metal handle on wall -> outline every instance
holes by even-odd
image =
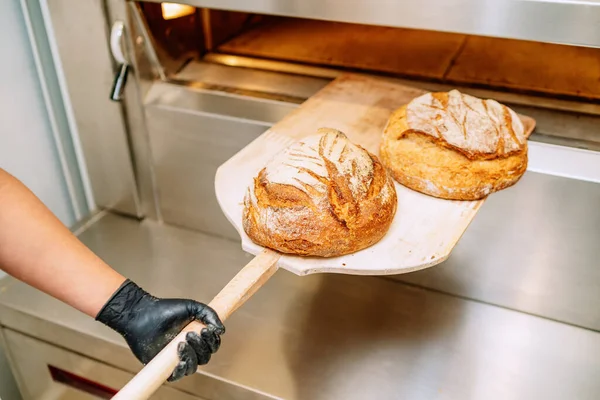
[[[113,58],[119,63],[119,67],[114,79],[112,89],[111,87],[110,99],[114,101],[120,101],[123,93],[129,71],[129,65],[124,56],[122,45],[122,39],[124,31],[124,23],[121,21],[116,21],[112,26],[110,38],[110,47]]]

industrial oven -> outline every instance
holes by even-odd
[[[499,0],[344,1],[187,0],[185,4],[116,0],[46,0],[43,17],[81,146],[96,210],[76,228],[82,240],[111,265],[157,295],[193,297],[206,302],[249,260],[239,246],[239,237],[219,209],[213,187],[217,167],[337,77],[348,72],[371,75],[431,91],[454,88],[479,97],[493,98],[537,120],[530,170],[516,186],[490,197],[448,261],[431,270],[383,278],[328,276],[296,278],[287,273],[276,277],[229,321],[223,347],[211,363],[189,379],[166,385],[154,395],[158,399],[468,399],[565,398],[592,399],[600,397],[600,268],[600,3],[595,1]],[[25,399],[108,398],[141,368],[117,334],[10,278],[0,291],[0,318],[3,340]],[[26,11],[34,2],[22,0]]]

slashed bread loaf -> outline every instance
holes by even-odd
[[[511,109],[493,100],[484,100],[453,90],[449,92],[428,93],[413,100],[393,113],[384,130],[381,148],[381,159],[397,181],[414,190],[440,198],[458,200],[477,200],[485,197],[491,193],[513,185],[520,179],[527,167],[527,133],[518,115]]]
[[[352,143],[343,133],[333,129],[321,128],[318,132],[290,146],[278,154],[261,170],[248,191],[244,201],[243,224],[245,232],[257,244],[286,253],[309,256],[333,257],[355,252],[370,246],[380,240],[388,230],[396,211],[397,199],[393,182],[386,170],[376,157],[361,147]]]

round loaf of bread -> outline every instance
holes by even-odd
[[[521,178],[527,167],[527,135],[523,123],[514,111],[493,100],[483,100],[453,90],[449,92],[424,94],[392,113],[384,132],[381,147],[381,160],[398,182],[414,190],[436,197],[455,200],[477,200],[485,197],[491,193],[513,185]]]
[[[376,157],[361,147],[352,143],[343,133],[332,129],[322,128],[314,135],[309,136],[285,149],[274,157],[265,168],[261,170],[248,191],[244,201],[243,222],[244,230],[255,243],[284,253],[308,256],[333,257],[355,252],[373,245],[383,237],[389,228],[396,211],[397,199],[393,180]]]

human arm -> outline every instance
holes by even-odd
[[[110,267],[79,241],[43,204],[35,195],[13,176],[0,168],[0,268],[16,278],[62,301],[107,325],[123,335],[136,356],[145,363],[167,344],[173,333],[179,331],[193,319],[199,319],[210,327],[203,334],[190,337],[187,343],[179,347],[182,362],[173,378],[177,378],[195,371],[198,364],[206,363],[212,353],[218,349],[224,328],[213,310],[202,304],[191,300],[179,299],[158,299],[150,295]],[[136,312],[132,312],[133,305],[137,306]]]
[[[0,268],[12,276],[62,301],[92,317],[96,316],[108,299],[125,280],[123,276],[108,266],[72,234],[43,204],[35,195],[20,182],[5,171],[0,169]]]

